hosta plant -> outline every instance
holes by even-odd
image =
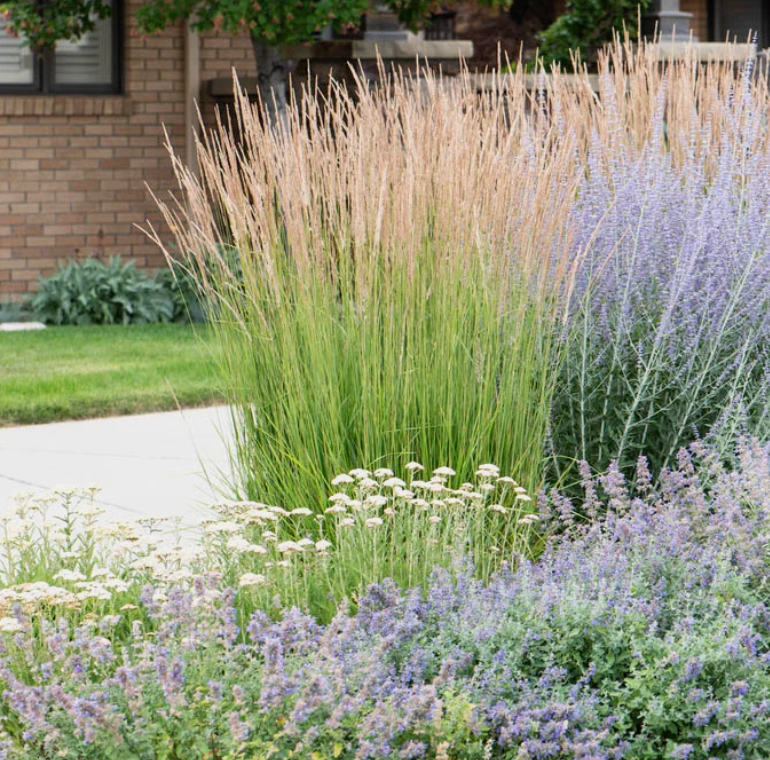
[[[61,266],[56,273],[39,281],[37,292],[31,299],[30,305],[35,318],[52,325],[121,324],[163,322],[170,321],[174,315],[174,306],[169,289],[149,275],[137,269],[132,262],[122,262],[120,257],[112,257],[107,264],[93,257],[80,262],[71,262]]]

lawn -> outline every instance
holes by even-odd
[[[61,420],[157,411],[220,402],[222,395],[216,374],[211,335],[206,328],[175,325],[158,325],[93,327],[58,327],[36,332],[0,333],[0,425],[42,423]]]

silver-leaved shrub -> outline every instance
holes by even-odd
[[[632,105],[619,103],[609,71],[602,76],[603,138],[595,135],[587,152],[586,173],[574,211],[577,231],[574,246],[586,255],[576,281],[564,361],[554,400],[552,430],[554,448],[560,467],[577,457],[603,470],[612,459],[628,474],[639,455],[648,456],[655,467],[669,465],[680,447],[696,437],[710,437],[728,451],[738,435],[748,432],[767,438],[770,415],[770,303],[770,161],[767,150],[770,131],[760,85],[752,85],[750,64],[739,79],[692,83],[697,101],[678,114],[672,87],[688,90],[678,71],[649,86],[655,112],[636,143],[624,134]]]

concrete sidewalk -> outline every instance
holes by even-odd
[[[223,476],[230,473],[227,446],[231,428],[227,406],[140,415],[7,428],[0,428],[0,512],[7,508],[11,495],[17,491],[46,490],[59,486],[102,486],[97,501],[108,510],[108,517],[128,519],[146,515],[183,517],[186,524],[197,523],[207,512],[206,507],[220,495]]]

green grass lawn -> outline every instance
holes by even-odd
[[[0,333],[0,425],[39,423],[63,420],[155,411],[220,402],[223,398],[216,371],[212,334],[205,326],[163,325],[90,327],[58,327],[36,332]]]

